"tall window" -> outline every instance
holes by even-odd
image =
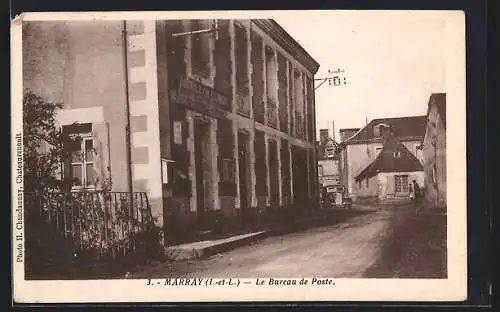
[[[73,188],[93,188],[95,185],[96,174],[94,168],[94,156],[95,152],[92,134],[92,128],[91,124],[82,124],[75,126],[67,126],[63,128],[66,136],[66,146],[69,157],[66,161],[64,174],[66,179],[70,180]]]
[[[295,71],[294,76],[294,87],[295,95],[294,93],[295,102],[294,100],[295,106],[295,114],[296,124],[295,122],[296,135],[301,138],[303,137],[304,133],[304,102],[303,85],[302,76],[299,71]]]
[[[277,106],[277,100],[276,98],[278,87],[277,66],[274,51],[270,47],[266,47],[265,51],[266,59],[266,84],[267,106],[267,111],[268,121],[271,126],[277,126],[277,118],[276,114]]]
[[[212,34],[210,33],[203,33],[199,34],[191,34],[191,68],[193,74],[205,78],[209,78],[210,69],[209,65],[210,61],[210,50],[209,41]],[[191,20],[191,31],[195,31],[200,30],[207,29],[211,26],[210,20]]]
[[[237,89],[238,93],[248,94],[249,90],[248,85],[249,80],[248,77],[248,52],[247,33],[245,29],[241,24],[235,23],[235,43],[236,65],[236,77]]]

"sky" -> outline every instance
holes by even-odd
[[[363,11],[308,11],[309,13],[302,12],[300,17],[283,15],[273,18],[321,65],[315,78],[328,77],[328,70],[342,69],[347,85],[338,87],[323,84],[316,91],[316,116],[317,136],[320,128],[328,128],[332,131],[332,120],[335,124],[335,136],[338,140],[338,130],[342,128],[355,128],[362,127],[373,118],[425,115],[430,93],[445,92],[446,40],[446,26],[444,18],[437,15],[410,13],[406,14]]]

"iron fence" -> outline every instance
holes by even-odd
[[[41,225],[47,226],[59,236],[72,244],[76,253],[96,252],[102,255],[110,255],[113,259],[118,255],[125,255],[136,252],[137,245],[135,237],[151,229],[154,225],[151,214],[151,210],[146,193],[138,192],[131,193],[125,192],[80,191],[78,192],[65,192],[24,193],[24,201],[27,229]]]

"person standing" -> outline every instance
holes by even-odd
[[[416,181],[416,180],[411,181],[413,182],[413,189],[415,201],[416,200],[420,198],[420,188],[417,182]]]
[[[414,199],[413,199],[417,213],[420,209],[421,208],[420,205],[421,193],[419,185],[415,180],[412,181],[413,187]]]

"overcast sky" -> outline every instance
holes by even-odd
[[[316,90],[316,109],[317,129],[328,127],[332,130],[331,121],[335,121],[336,139],[340,128],[364,127],[366,117],[369,121],[374,118],[421,115],[426,113],[428,98],[432,92],[445,92],[445,21],[440,17],[415,13],[411,14],[387,13],[363,11],[333,11],[313,12],[301,12],[301,17],[294,15],[278,17],[274,19],[284,28],[321,64],[316,77],[324,77],[329,69],[344,69],[347,85],[342,87],[335,87],[324,84]]]

